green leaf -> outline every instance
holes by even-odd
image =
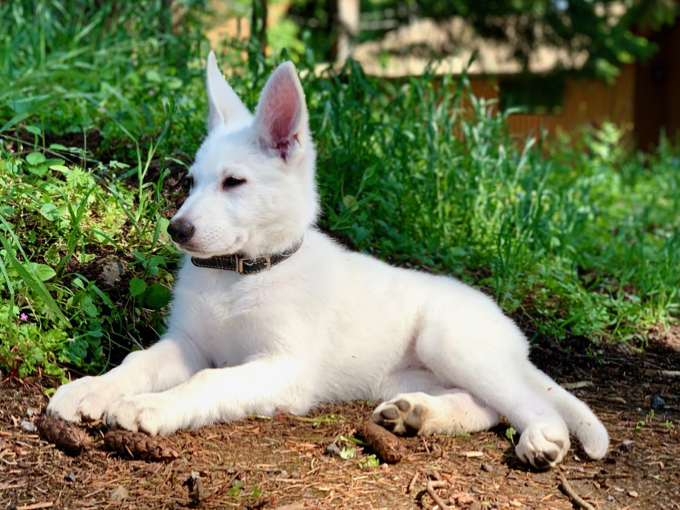
[[[347,209],[354,211],[358,210],[358,203],[356,199],[353,195],[347,195],[343,197],[343,203]]]
[[[232,497],[236,497],[240,495],[241,489],[243,488],[244,484],[243,482],[239,481],[234,481],[233,483],[232,481],[232,486],[227,492],[228,495]]]
[[[40,214],[44,217],[49,221],[54,221],[59,218],[59,213],[58,209],[55,204],[49,203],[44,203],[40,210]]]
[[[96,258],[96,254],[89,254],[82,252],[77,255],[77,259],[79,263],[83,264],[95,259]]]
[[[144,298],[144,303],[151,308],[159,309],[169,304],[171,300],[172,296],[169,290],[164,286],[157,283],[152,284]]]
[[[48,281],[56,275],[56,271],[51,267],[47,265],[43,264],[33,263],[24,263],[28,270],[42,282]]]
[[[153,70],[150,70],[146,72],[146,79],[151,82],[159,83],[163,80],[161,76],[157,71]]]
[[[175,90],[181,88],[182,84],[182,80],[178,78],[169,78],[166,83],[167,87],[171,90]]]
[[[514,443],[514,437],[517,433],[517,431],[512,427],[508,427],[510,428],[506,429],[506,433],[505,434],[508,439]]]
[[[356,449],[352,447],[350,447],[344,446],[340,452],[339,456],[344,459],[346,460],[354,458],[356,455]]]
[[[35,135],[39,135],[42,133],[41,132],[40,128],[37,127],[32,125],[28,125],[24,127],[27,131]]]
[[[137,277],[133,277],[130,282],[130,293],[133,297],[141,295],[147,289],[147,285],[144,281]]]
[[[37,152],[33,152],[29,154],[28,154],[25,159],[30,165],[35,166],[36,166],[44,162],[45,162],[46,158],[43,153]]]
[[[363,468],[364,467],[374,468],[379,466],[380,463],[378,458],[377,458],[375,454],[371,454],[359,461],[359,466]]]

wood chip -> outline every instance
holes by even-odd
[[[107,448],[116,452],[123,457],[135,459],[154,461],[170,461],[180,457],[179,452],[169,445],[162,438],[155,438],[139,432],[132,432],[120,429],[115,429],[107,432],[104,439]]]
[[[399,463],[405,455],[405,450],[399,438],[382,427],[372,422],[368,422],[359,426],[358,430],[358,434],[362,436],[377,455],[387,463]]]
[[[467,452],[461,452],[461,454],[462,456],[470,458],[481,457],[484,455],[483,452],[479,451],[469,451]]]
[[[569,383],[564,383],[560,385],[565,389],[570,390],[574,390],[593,386],[593,382],[591,381],[577,381],[579,382]]]
[[[41,415],[36,420],[35,424],[41,437],[61,449],[72,454],[78,454],[92,442],[86,432],[79,428],[73,423],[65,421],[59,418],[47,415]]]

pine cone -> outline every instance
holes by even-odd
[[[165,443],[162,439],[152,437],[142,433],[128,431],[120,429],[114,429],[107,432],[104,439],[107,448],[116,452],[123,457],[134,459],[148,460],[153,461],[172,461],[180,456],[179,452]]]
[[[59,448],[71,454],[79,454],[83,448],[87,447],[92,441],[85,431],[77,427],[74,423],[68,422],[56,417],[47,415],[41,415],[36,420],[35,424],[41,437],[47,441],[54,444]]]
[[[359,426],[358,432],[366,441],[374,452],[387,463],[398,463],[406,453],[401,441],[393,434],[376,423],[368,422]]]

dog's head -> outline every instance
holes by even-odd
[[[207,64],[207,90],[209,107],[208,136],[198,151],[187,177],[191,185],[190,195],[170,223],[167,231],[181,250],[200,258],[237,253],[250,257],[283,251],[298,243],[306,229],[316,220],[318,205],[314,174],[315,152],[308,124],[308,114],[301,85],[294,66],[291,62],[282,63],[271,75],[262,92],[255,115],[251,114],[219,71],[214,54],[210,52]]]

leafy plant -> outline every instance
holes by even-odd
[[[379,466],[380,464],[379,460],[375,454],[370,454],[359,460],[358,464],[360,468],[374,468]]]

